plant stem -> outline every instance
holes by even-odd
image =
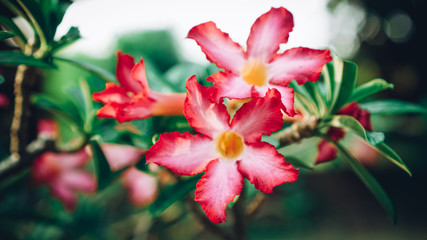
[[[228,240],[234,240],[228,233],[224,232],[222,228],[221,228],[217,225],[211,222],[202,211],[200,211],[199,207],[195,201],[191,198],[188,195],[185,199],[194,215],[198,220],[206,229],[212,233],[217,235],[223,239]]]
[[[292,143],[299,142],[301,139],[306,138],[313,136],[314,131],[316,128],[318,124],[318,120],[315,116],[311,116],[306,119],[301,121],[298,121],[292,124],[291,127],[286,128],[283,130],[273,134],[271,136],[279,140],[280,146],[281,147]]]
[[[235,218],[234,229],[236,240],[245,240],[246,238],[245,223],[245,217],[246,219],[244,208],[243,208],[245,200],[245,188],[243,184],[243,186],[239,198],[235,204],[234,203],[233,210],[234,216]]]

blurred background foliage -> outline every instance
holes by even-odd
[[[333,161],[313,170],[302,170],[297,182],[276,188],[274,194],[268,196],[260,211],[248,223],[248,236],[252,239],[422,239],[426,236],[427,194],[425,190],[427,163],[424,150],[427,145],[427,115],[372,115],[374,130],[385,132],[388,144],[400,154],[412,172],[412,178],[387,162],[377,160],[368,164],[368,168],[379,181],[395,204],[398,220],[394,226],[374,198],[354,175],[339,161]],[[59,201],[50,197],[47,188],[35,186],[27,176],[17,184],[0,189],[0,239],[216,239],[217,237],[208,232],[186,211],[188,207],[184,201],[177,201],[156,218],[152,218],[153,211],[131,207],[122,186],[116,181],[103,191],[94,195],[80,195],[77,210],[72,213],[65,211]],[[382,78],[394,84],[394,89],[381,92],[376,97],[380,99],[399,99],[417,103],[427,107],[427,83],[423,67],[425,46],[423,12],[427,4],[421,0],[404,1],[330,0],[328,6],[337,24],[332,38],[331,47],[338,55],[358,63],[358,85],[375,78]],[[82,53],[72,58],[84,63],[89,63],[114,74],[116,60],[115,55],[116,50],[131,54],[137,61],[141,56],[145,58],[149,85],[153,90],[165,92],[184,92],[185,79],[195,74],[201,83],[208,76],[218,70],[215,66],[188,62],[182,57],[185,53],[181,52],[172,33],[167,30],[142,31],[120,35],[107,57],[101,59]],[[77,111],[81,100],[76,92],[82,91],[80,81],[87,81],[90,92],[98,92],[104,89],[106,81],[66,61],[52,60],[57,69],[42,70],[44,83],[36,88],[39,93],[33,102],[40,107],[46,106],[43,97],[48,96],[53,104],[62,105],[70,112]],[[190,131],[183,117],[158,118],[133,121],[132,126],[119,124],[114,120],[95,120],[94,134],[100,135],[105,142],[117,142],[136,146],[147,149],[157,133],[172,131]],[[12,106],[0,109],[0,157],[4,159],[9,153],[8,141]],[[16,68],[2,66],[0,74],[7,81],[0,81],[0,92],[13,99],[12,81]],[[76,137],[76,132],[70,129],[68,120],[57,119],[60,123],[62,140],[66,142]],[[51,116],[49,112],[38,110],[39,118]],[[0,50],[12,48],[4,41],[0,41]],[[223,227],[227,229],[233,227],[226,222]],[[93,102],[95,110],[102,105]],[[179,189],[173,189],[172,194],[179,193]]]

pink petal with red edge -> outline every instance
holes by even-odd
[[[291,117],[295,116],[294,103],[294,92],[293,88],[285,86],[281,86],[277,85],[269,84],[268,87],[269,88],[275,89],[279,91],[281,95],[281,100],[284,107],[283,109],[286,114]]]
[[[128,192],[128,196],[130,201],[134,206],[139,207],[145,206],[149,204],[154,201],[157,195],[158,190],[157,189],[157,183],[156,178],[139,170],[134,167],[131,167],[124,172],[121,176],[122,181],[124,186]]]
[[[330,50],[318,50],[300,47],[290,49],[279,55],[268,65],[268,71],[270,79],[270,83],[284,86],[288,85],[292,80],[296,80],[299,84],[303,84],[308,81],[312,81],[313,82],[317,80],[325,64],[332,60],[330,53]]]
[[[274,187],[287,182],[294,182],[298,177],[298,170],[293,167],[290,163],[285,162],[283,155],[279,154],[274,146],[263,142],[258,142],[246,146],[240,162],[238,160],[238,169],[242,174],[245,177],[261,191],[267,193],[272,193]]]
[[[96,187],[95,179],[93,175],[89,172],[84,170],[68,170],[63,172],[58,180],[62,183],[62,187],[63,186],[70,189],[75,191],[79,191],[87,193],[91,193],[95,191]]]
[[[195,192],[195,200],[199,202],[207,215],[212,222],[217,223],[226,222],[226,215],[225,210],[229,202],[233,201],[234,197],[241,192],[243,184],[243,178],[237,169],[237,163],[234,161],[228,161],[216,160],[210,162],[206,168],[206,172],[202,177],[197,184],[197,188]]]
[[[73,211],[75,209],[77,201],[77,198],[74,192],[69,188],[68,188],[60,182],[53,184],[51,191],[52,191],[51,194],[61,202],[65,209],[69,211]]]
[[[224,97],[236,99],[243,99],[251,97],[251,92],[252,86],[248,84],[242,79],[238,76],[231,73],[221,72],[217,72],[207,78],[207,81],[213,82],[215,86],[213,86],[216,90],[216,96],[212,98],[217,101]]]
[[[238,133],[243,137],[245,142],[252,142],[259,141],[264,134],[269,134],[281,128],[283,124],[282,112],[280,111],[282,106],[279,92],[275,89],[272,89],[267,92],[265,97],[261,98],[255,98],[249,102],[244,104],[236,113],[231,122],[232,130]]]
[[[145,154],[146,150],[126,145],[109,143],[102,143],[101,147],[109,164],[112,171],[117,171],[126,167],[136,164],[141,158]]]
[[[119,86],[113,83],[107,83],[105,88],[102,92],[94,93],[92,95],[93,100],[99,102],[106,104],[111,103],[116,103],[120,104],[127,103],[131,101],[131,97],[128,96],[126,91],[125,88]]]
[[[337,151],[334,145],[329,142],[325,140],[321,140],[319,144],[318,145],[318,155],[316,159],[316,164],[318,164],[331,161],[337,158]]]
[[[238,44],[232,41],[228,34],[223,32],[216,27],[215,23],[211,22],[207,22],[193,27],[189,32],[187,38],[195,40],[202,50],[206,55],[207,59],[211,62],[216,64],[219,68],[223,68],[228,71],[239,73],[241,68],[245,62],[245,58],[243,48]]]
[[[196,77],[193,76],[188,79],[186,84],[187,92],[187,96],[184,105],[184,114],[188,121],[189,125],[193,127],[196,131],[212,138],[220,132],[229,130],[230,117],[224,104],[220,103],[213,103],[208,100],[216,94],[212,92],[215,88],[201,86],[197,81]]]
[[[288,41],[289,34],[292,30],[294,25],[293,21],[293,17],[291,13],[284,8],[272,8],[270,11],[262,15],[256,20],[251,29],[251,31],[247,41],[247,54],[248,58],[257,58],[265,62],[267,62],[273,58],[279,49],[279,45]]]
[[[130,91],[136,94],[142,91],[144,86],[139,82],[132,78],[131,73],[132,70],[135,64],[135,61],[133,57],[128,54],[123,54],[123,53],[119,51],[115,54],[117,55],[116,72],[116,76],[120,85],[124,87],[127,91]]]
[[[205,170],[206,165],[212,160],[216,159],[218,155],[215,151],[212,139],[202,135],[192,135],[186,132],[184,133],[175,132],[171,133],[167,133],[161,134],[159,139],[147,152],[146,159],[147,163],[155,163],[158,165],[163,166],[180,175],[192,175],[200,173]]]

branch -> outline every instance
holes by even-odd
[[[318,119],[313,116],[308,117],[308,118],[301,121],[294,122],[291,126],[291,127],[286,128],[283,130],[273,134],[271,136],[279,140],[280,146],[282,146],[297,142],[299,142],[301,139],[311,137],[318,124]]]

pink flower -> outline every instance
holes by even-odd
[[[7,96],[3,94],[0,93],[0,107],[6,108],[7,107],[10,105],[10,102]]]
[[[75,153],[53,153],[49,152],[45,153],[35,160],[32,169],[32,173],[33,177],[37,183],[46,185],[50,190],[52,195],[60,201],[67,210],[74,210],[77,202],[77,192],[93,193],[96,189],[96,185],[94,177],[90,172],[84,169],[84,166],[90,161],[90,157],[84,149],[83,149]]]
[[[195,200],[199,202],[211,221],[217,223],[224,222],[226,218],[225,210],[228,203],[232,201],[236,195],[240,194],[243,184],[243,177],[247,178],[258,189],[266,193],[271,193],[274,187],[286,182],[292,182],[297,179],[298,171],[290,164],[284,161],[283,155],[279,154],[273,145],[260,141],[263,134],[270,134],[282,127],[283,123],[281,108],[280,93],[274,89],[267,91],[264,98],[255,98],[241,107],[236,113],[231,121],[225,105],[209,100],[210,90],[198,84],[194,76],[187,80],[186,87],[188,91],[184,107],[184,114],[191,126],[201,134],[195,135],[176,132],[162,134],[157,142],[147,151],[147,162],[152,162],[168,168],[176,174],[185,175],[194,175],[206,171],[197,184],[197,188],[195,192]]]
[[[154,116],[177,115],[182,115],[184,101],[185,97],[185,93],[173,93],[167,94],[153,91],[149,88],[146,77],[144,62],[142,58],[136,65],[134,62],[134,58],[130,55],[117,52],[117,57],[116,76],[121,86],[111,83],[107,83],[104,91],[92,95],[94,101],[98,101],[106,105],[98,110],[97,114],[99,118],[114,118],[120,122],[129,121],[139,119],[145,119]]]
[[[157,182],[155,177],[149,174],[143,172],[134,167],[130,167],[122,173],[121,178],[122,184],[127,190],[128,197],[132,205],[139,207],[146,206],[155,200],[157,195]],[[101,147],[112,171],[117,171],[127,167],[132,166],[138,162],[146,152],[146,150],[130,146],[110,143],[103,143]]]
[[[370,112],[366,110],[361,109],[357,102],[351,102],[341,108],[337,113],[337,115],[344,115],[351,116],[357,120],[358,120],[361,125],[368,131],[373,131],[372,124],[370,118]],[[316,164],[322,163],[326,162],[331,161],[337,158],[337,151],[334,145],[329,142],[325,140],[321,140],[318,146],[318,155],[316,160]],[[345,132],[341,129],[332,127],[328,129],[326,135],[334,141],[337,142],[345,137]]]
[[[278,53],[279,45],[288,41],[289,34],[294,26],[292,14],[284,8],[273,8],[258,18],[253,25],[247,41],[247,48],[246,52],[239,44],[232,41],[227,33],[222,32],[213,22],[207,22],[193,27],[188,34],[188,38],[194,39],[206,55],[207,59],[226,71],[219,72],[208,78],[218,90],[216,98],[225,97],[243,99],[265,95],[269,88],[276,88],[280,93],[285,112],[290,116],[294,116],[294,96],[293,89],[287,86],[292,80],[296,80],[300,85],[308,81],[317,81],[324,65],[332,59],[329,50],[317,50],[301,47],[289,49],[282,53]]]
[[[127,190],[129,199],[133,206],[140,207],[146,206],[153,202],[156,198],[158,193],[157,182],[156,178],[153,176],[143,172],[134,167],[131,167],[124,172],[121,176],[123,184]]]

